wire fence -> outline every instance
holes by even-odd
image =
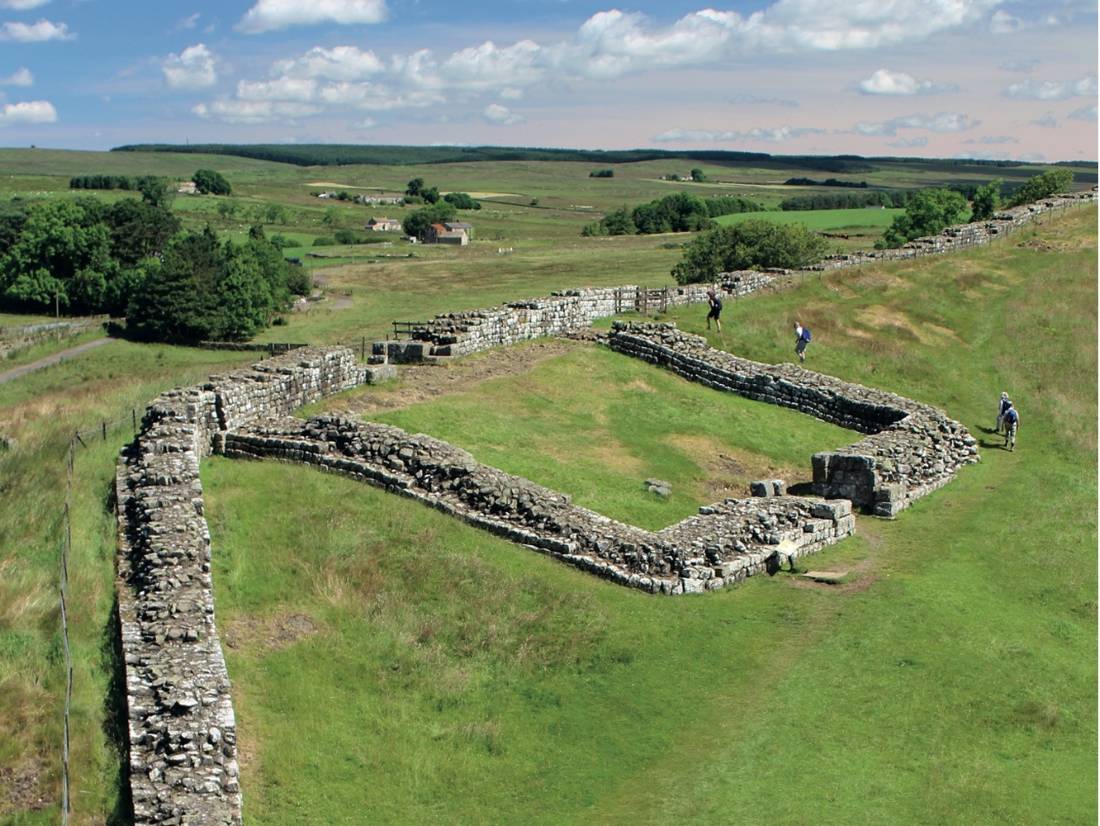
[[[97,442],[106,442],[113,434],[126,433],[132,436],[137,432],[139,421],[137,408],[131,408],[128,413],[109,420],[102,420],[91,428],[73,431],[68,442],[66,458],[66,475],[59,577],[60,620],[64,666],[66,674],[64,708],[63,706],[61,816],[62,826],[68,826],[71,810],[70,735],[70,723],[74,682],[74,669],[70,640],[69,609],[70,605],[69,568],[73,545],[72,518],[72,501],[76,454],[81,447],[87,449]]]

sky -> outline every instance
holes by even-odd
[[[167,0],[0,0],[0,145],[92,149],[147,142],[445,144],[607,148],[717,149],[785,154],[841,154],[1045,160],[1097,160],[1097,2],[1082,0],[729,0],[714,7],[686,0],[640,0],[619,4],[583,0]]]

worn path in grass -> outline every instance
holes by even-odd
[[[52,354],[25,365],[19,366],[0,373],[0,385],[9,382],[29,373],[51,366],[112,342],[113,338],[100,338],[80,344]]]

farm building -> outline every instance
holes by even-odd
[[[388,231],[400,231],[402,226],[399,220],[387,217],[373,218],[373,217],[366,222],[365,229],[377,232]]]
[[[453,223],[437,223],[431,225],[425,234],[424,243],[433,244],[448,244],[466,246],[469,242],[468,225]]]

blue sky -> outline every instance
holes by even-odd
[[[95,149],[136,142],[303,142],[504,144],[532,146],[706,148],[773,152],[1068,160],[1097,158],[1097,4],[1081,0],[778,0],[707,5],[681,0],[620,4],[573,0],[490,0],[486,2],[419,0],[244,0],[240,2],[142,2],[94,0],[0,0],[0,144]]]

